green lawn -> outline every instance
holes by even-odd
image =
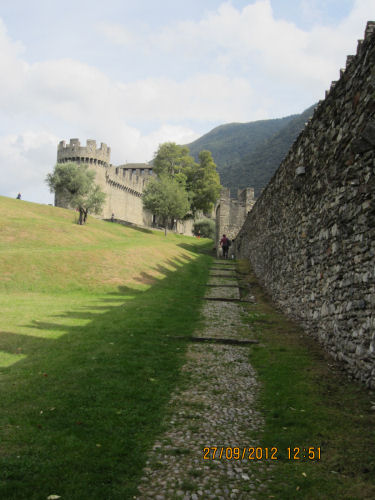
[[[64,499],[124,499],[133,497],[148,450],[161,429],[161,423],[171,392],[179,381],[179,369],[184,359],[185,343],[173,341],[169,337],[191,335],[199,320],[199,306],[211,259],[203,250],[211,245],[210,241],[138,230],[91,219],[85,228],[73,224],[74,214],[70,211],[0,197],[0,399],[0,499],[45,499],[54,493]]]
[[[259,345],[252,347],[250,361],[257,371],[261,386],[259,397],[259,407],[265,418],[265,429],[259,440],[259,447],[277,448],[278,461],[266,461],[270,466],[263,480],[271,479],[264,497],[280,500],[300,499],[311,500],[330,500],[334,499],[371,500],[375,497],[375,412],[371,410],[371,401],[375,401],[375,396],[358,383],[350,382],[347,376],[317,344],[303,332],[301,328],[275,309],[270,300],[261,288],[246,262],[240,262],[240,270],[244,273],[243,282],[250,284],[252,292],[256,297],[256,304],[247,305],[246,319],[260,341]],[[310,446],[315,449],[311,453],[308,459]]]

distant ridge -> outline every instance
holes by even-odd
[[[261,189],[265,187],[283,159],[294,141],[304,127],[305,123],[312,114],[315,106],[314,104],[302,113],[278,119],[264,120],[246,123],[233,123],[219,126],[188,145],[191,154],[196,157],[201,150],[206,149],[211,151],[219,172],[222,185],[232,189],[243,188],[249,186],[254,187],[256,196],[260,194]]]

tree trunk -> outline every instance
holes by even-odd
[[[81,225],[83,224],[83,218],[84,212],[83,214],[83,209],[79,208],[79,217],[78,224]]]

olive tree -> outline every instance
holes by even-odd
[[[66,203],[70,208],[79,210],[79,217],[78,224],[85,224],[89,213],[93,213],[97,214],[101,212],[105,199],[105,194],[95,182],[95,171],[89,170],[88,165],[81,164],[79,165],[73,162],[66,163],[56,163],[53,173],[47,174],[46,181],[51,191],[58,194]]]

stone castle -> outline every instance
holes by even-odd
[[[153,174],[152,165],[144,163],[132,163],[114,166],[110,162],[110,148],[102,142],[99,149],[95,140],[87,140],[86,146],[81,146],[79,139],[71,139],[68,145],[64,140],[58,144],[57,163],[69,162],[84,163],[95,171],[95,181],[106,194],[106,200],[102,212],[99,217],[105,219],[110,219],[113,213],[116,221],[147,227],[154,227],[157,222],[153,214],[143,208],[142,197],[144,188]],[[230,189],[224,188],[212,216],[214,219],[216,215],[217,239],[219,234],[227,233],[231,239],[235,237],[245,220],[247,214],[254,203],[254,189],[250,188],[238,191],[238,198],[233,200],[230,196]],[[181,234],[192,235],[193,220],[185,220],[176,223],[176,231]],[[57,192],[54,200],[56,206],[67,207],[65,202]]]
[[[98,149],[95,140],[87,140],[87,146],[81,146],[79,139],[70,139],[69,145],[62,141],[58,144],[57,163],[69,162],[86,163],[96,172],[96,182],[106,194],[106,200],[100,218],[110,219],[113,213],[116,219],[147,227],[152,225],[152,214],[143,209],[142,198],[143,190],[152,173],[151,165],[137,163],[114,166],[110,163],[110,148],[102,142]],[[56,193],[55,206],[65,206],[64,201]]]

